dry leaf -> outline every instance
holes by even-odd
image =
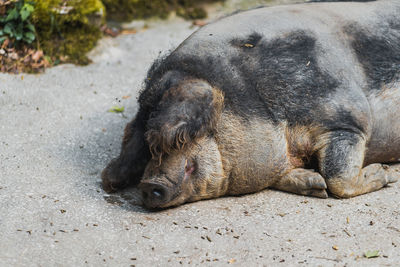
[[[193,20],[193,25],[202,27],[203,26],[204,26],[208,23],[206,21],[200,20],[195,20],[194,22]]]
[[[110,112],[116,113],[120,113],[124,112],[124,106],[118,107],[120,106],[115,106],[108,110]]]
[[[368,251],[364,253],[364,257],[368,258],[372,258],[379,257],[379,250],[376,250],[372,251]]]
[[[39,50],[35,52],[32,56],[32,60],[37,61],[43,57],[43,51]]]
[[[125,35],[132,34],[136,34],[137,32],[137,30],[135,29],[125,29],[121,31],[120,34]]]

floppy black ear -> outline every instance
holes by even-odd
[[[152,112],[147,123],[147,131],[145,135],[153,156],[168,153],[175,149],[180,149],[197,138],[205,135],[205,134],[214,130],[217,120],[223,109],[223,95],[221,91],[211,87],[208,83],[201,80],[184,80],[177,86],[166,91],[158,105],[157,110]]]

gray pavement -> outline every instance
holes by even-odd
[[[91,54],[94,63],[85,67],[64,65],[53,68],[40,75],[18,75],[0,74],[0,266],[167,266],[188,265],[221,266],[226,265],[245,266],[306,266],[400,266],[400,189],[399,182],[377,192],[347,200],[328,199],[324,200],[267,190],[259,193],[238,197],[229,197],[187,204],[177,208],[151,213],[142,208],[136,190],[130,190],[110,196],[101,190],[100,173],[110,159],[118,154],[124,126],[134,115],[137,109],[136,98],[149,65],[158,55],[174,47],[195,30],[190,23],[175,19],[167,22],[154,22],[149,29],[133,35],[123,35],[113,39],[105,37]],[[115,105],[124,105],[126,117],[106,111]],[[369,250],[380,250],[380,257],[371,259],[364,258],[363,253]]]

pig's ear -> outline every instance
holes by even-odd
[[[206,82],[199,80],[188,80],[182,82],[179,86],[172,88],[165,92],[156,110],[151,113],[150,118],[147,123],[147,128],[146,137],[153,155],[158,155],[171,152],[172,150],[181,149],[186,145],[194,141],[195,139],[214,131],[219,117],[222,111],[224,98],[221,91],[212,87]]]

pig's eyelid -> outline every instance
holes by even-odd
[[[186,159],[185,162],[184,170],[185,172],[185,176],[188,172],[190,176],[193,172],[195,172],[197,168],[196,164],[197,166],[195,159],[190,159]],[[190,166],[189,164],[189,160],[190,160]]]

